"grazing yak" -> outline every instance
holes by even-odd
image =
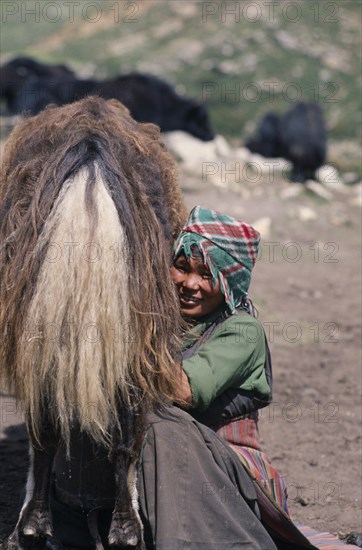
[[[246,145],[251,152],[260,154],[267,157],[282,157],[292,162],[292,171],[290,175],[291,181],[304,183],[308,179],[313,179],[317,169],[325,163],[327,151],[327,133],[322,111],[318,104],[311,102],[298,102],[286,113],[280,116],[274,113],[268,113],[262,120],[257,129],[256,134],[247,141]]]
[[[280,152],[279,131],[280,117],[276,114],[271,112],[266,114],[257,128],[256,133],[244,144],[251,152],[256,153],[268,158],[274,158],[278,157]]]
[[[6,144],[0,185],[0,380],[24,405],[30,441],[31,461],[25,500],[15,529],[7,541],[7,549],[13,550],[47,541],[51,548],[56,548],[49,509],[50,479],[54,457],[60,441],[68,445],[74,424],[97,443],[110,450],[115,470],[115,505],[108,540],[111,547],[143,549],[141,522],[134,506],[136,483],[135,468],[143,439],[146,413],[167,399],[173,399],[179,379],[175,368],[179,327],[179,307],[170,273],[171,243],[186,220],[181,192],[177,184],[174,162],[164,147],[157,126],[138,123],[131,118],[127,109],[117,101],[90,97],[63,107],[50,106],[35,117],[26,118],[15,127]]]
[[[76,101],[88,95],[98,95],[106,99],[115,98],[122,102],[129,110],[134,119],[140,122],[151,122],[158,125],[163,132],[181,130],[190,134],[203,141],[214,139],[214,134],[205,105],[199,103],[192,99],[182,97],[166,82],[151,75],[131,73],[101,81],[90,79],[79,79],[69,78],[65,75],[57,78],[34,78],[28,81],[19,92],[15,106],[17,113],[27,112],[34,115],[39,112],[50,103],[62,105]]]
[[[63,64],[54,65],[50,65],[42,63],[27,57],[18,57],[6,63],[0,67],[0,99],[5,101],[9,114],[18,114],[18,96],[20,91],[26,82],[33,78],[63,78],[70,79],[75,77],[75,73]]]

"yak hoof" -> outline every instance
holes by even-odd
[[[62,550],[62,546],[60,542],[52,536],[42,537],[24,536],[20,536],[17,529],[7,538],[7,539],[4,543],[3,550]]]
[[[4,550],[22,550],[23,547],[21,545],[19,539],[17,530],[15,530],[4,542]]]
[[[30,505],[23,512],[21,518],[12,534],[10,535],[5,543],[5,550],[62,550],[61,544],[53,537],[52,524],[48,510],[37,508]]]
[[[124,548],[138,550],[144,550],[145,547],[142,540],[142,532],[138,522],[135,518],[125,519],[113,518],[110,529],[108,540],[109,545],[113,548]]]
[[[32,508],[34,509],[26,511],[20,522],[19,527],[20,536],[22,536],[25,538],[30,538],[47,539],[48,537],[53,538],[52,525],[49,513],[47,510]]]

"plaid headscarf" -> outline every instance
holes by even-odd
[[[220,282],[220,288],[225,297],[226,303],[231,313],[235,312],[236,307],[240,306],[242,301],[247,295],[250,283],[252,269],[256,260],[260,238],[260,234],[252,227],[233,218],[215,211],[196,206],[191,212],[188,220],[176,241],[174,247],[174,256],[175,260],[183,252],[187,258],[191,257],[196,247],[202,256],[204,264],[208,267],[212,275],[214,284],[218,278]]]

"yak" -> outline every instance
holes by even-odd
[[[293,181],[303,183],[308,179],[314,179],[316,170],[326,162],[327,146],[327,133],[322,110],[319,105],[313,102],[298,102],[285,114],[282,116],[280,124],[280,156],[292,162],[292,171],[289,178]]]
[[[12,131],[5,148],[0,186],[0,372],[0,383],[23,402],[30,442],[30,465],[25,498],[17,525],[7,541],[7,549],[13,550],[47,541],[55,549],[49,502],[50,478],[55,454],[60,444],[69,448],[70,436],[75,426],[97,444],[109,450],[115,473],[115,505],[108,539],[110,547],[143,549],[142,526],[135,503],[136,467],[145,428],[145,415],[161,403],[173,399],[179,379],[175,368],[180,320],[178,302],[170,274],[171,244],[186,219],[183,199],[176,180],[175,164],[163,144],[156,125],[136,123],[119,101],[90,97],[63,107],[49,107],[36,116],[25,118]]]
[[[64,105],[78,100],[88,95],[98,95],[106,99],[115,98],[122,102],[129,110],[134,119],[140,122],[150,122],[158,125],[163,132],[181,130],[190,134],[203,141],[208,141],[214,139],[214,134],[206,107],[195,100],[178,95],[171,85],[163,80],[151,75],[136,73],[131,73],[104,80],[68,78],[66,74],[57,78],[47,77],[30,79],[19,92],[14,109],[19,113],[27,112],[31,114],[36,114],[49,104]]]
[[[30,80],[36,78],[65,78],[70,79],[75,77],[75,73],[64,64],[49,65],[51,64],[45,64],[28,57],[17,57],[6,63],[0,67],[0,98],[5,101],[9,114],[18,114],[19,95],[21,88]]]
[[[255,135],[251,137],[246,141],[245,145],[252,153],[256,153],[268,158],[275,158],[280,156],[279,130],[280,118],[276,113],[270,112],[265,115],[257,127]]]
[[[267,157],[273,158],[282,157],[292,162],[292,170],[290,176],[291,181],[303,183],[307,180],[315,178],[315,171],[326,162],[327,134],[322,110],[315,102],[298,102],[287,112],[283,116],[275,113],[267,113],[258,125],[255,135],[246,142],[246,146],[252,152]]]

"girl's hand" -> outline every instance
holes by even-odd
[[[181,365],[178,365],[180,377],[180,381],[178,389],[176,393],[176,397],[182,406],[191,407],[192,405],[192,393],[188,378],[186,374],[183,370]]]

